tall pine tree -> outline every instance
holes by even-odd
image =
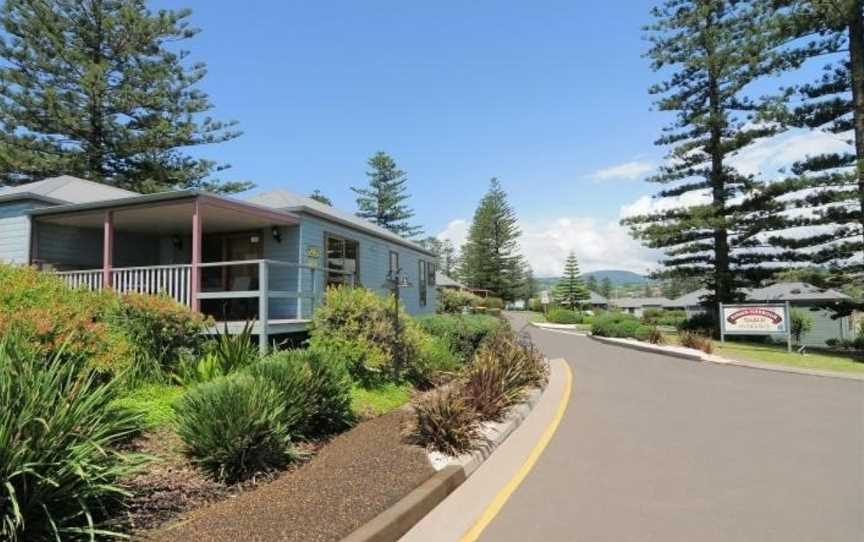
[[[463,281],[470,287],[487,289],[506,300],[511,301],[517,298],[523,281],[523,263],[518,243],[521,232],[518,227],[515,212],[509,204],[506,195],[497,178],[492,178],[488,191],[481,200],[475,212],[465,245],[462,247],[459,274]]]
[[[564,272],[561,279],[556,285],[554,291],[554,295],[556,302],[573,308],[577,308],[584,302],[590,299],[590,293],[582,279],[577,258],[573,252],[570,252],[565,262]]]
[[[203,63],[188,63],[186,51],[169,49],[168,45],[190,39],[199,32],[188,24],[189,10],[149,12],[143,0],[7,0],[0,9],[0,176],[0,185],[15,185],[65,173],[139,192],[194,188],[220,192],[234,192],[250,188],[249,183],[220,181],[211,177],[228,166],[186,154],[183,148],[227,141],[240,135],[233,122],[221,122],[202,116],[213,108],[208,96],[196,86],[207,73]]]
[[[767,38],[759,32],[765,17],[761,10],[736,0],[665,0],[662,5],[652,9],[655,22],[646,28],[651,46],[647,54],[655,71],[672,72],[667,80],[650,88],[659,110],[675,113],[675,118],[655,144],[672,147],[666,162],[649,181],[665,187],[654,197],[673,202],[673,208],[623,220],[648,247],[664,249],[666,257],[662,262],[665,277],[699,277],[712,292],[714,301],[730,302],[737,299],[736,289],[744,283],[759,280],[761,256],[753,247],[758,244],[752,210],[740,201],[757,186],[755,180],[738,172],[729,163],[729,158],[736,152],[759,138],[772,135],[776,129],[770,125],[753,123],[750,118],[757,107],[745,94],[745,86],[772,69]],[[698,201],[697,205],[687,205],[681,201]]]
[[[395,162],[387,153],[379,151],[370,158],[367,163],[371,170],[366,173],[369,179],[367,187],[354,187],[350,188],[357,194],[358,211],[357,215],[402,236],[410,238],[419,235],[423,229],[409,224],[409,219],[413,217],[414,213],[404,202],[408,199],[407,188],[407,174],[398,168]]]
[[[771,118],[787,126],[820,130],[847,139],[849,146],[846,151],[813,155],[794,164],[789,178],[769,186],[759,196],[767,201],[782,202],[789,212],[771,214],[765,226],[775,231],[769,242],[782,251],[778,259],[794,263],[829,268],[830,274],[826,284],[837,287],[861,286],[864,273],[864,0],[761,0],[776,8],[772,14],[772,27],[784,41],[777,49],[789,69],[805,68],[815,63],[824,63],[822,74],[816,81],[784,89],[782,106]]]

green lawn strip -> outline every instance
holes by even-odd
[[[143,413],[145,417],[145,422],[149,428],[154,428],[168,425],[172,421],[174,413],[171,405],[184,393],[185,389],[181,387],[159,384],[148,384],[131,391],[128,395],[115,401],[114,405]]]
[[[352,389],[352,409],[356,415],[365,418],[369,418],[383,415],[400,407],[410,400],[412,387],[408,384],[398,384],[388,383],[376,387],[366,388],[355,384]]]
[[[735,360],[785,365],[793,367],[843,372],[864,373],[864,362],[852,356],[841,353],[818,351],[811,349],[806,349],[804,355],[795,352],[791,353],[787,352],[785,345],[744,342],[727,340],[727,342],[714,341],[715,355]],[[679,345],[677,333],[664,334],[668,344]]]
[[[533,322],[542,323],[547,321],[545,316],[543,313],[539,312],[528,312],[529,316],[529,322]]]
[[[723,357],[742,360],[785,365],[794,367],[845,372],[864,373],[864,362],[856,360],[856,358],[840,353],[830,353],[810,350],[803,354],[786,352],[786,346],[727,341],[726,343],[715,342],[716,353]]]

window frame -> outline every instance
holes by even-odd
[[[337,273],[341,280],[331,280],[330,275],[331,270],[330,265],[330,253],[329,244],[330,240],[337,240],[342,242],[342,254],[341,258],[344,262],[348,242],[352,243],[356,246],[355,267],[353,274],[353,285],[359,285],[360,267],[360,240],[342,235],[326,231],[325,230],[323,244],[323,271],[325,275],[325,287],[335,284],[346,284],[346,277],[348,276],[343,273]],[[344,267],[343,269],[336,271],[344,271]]]
[[[427,280],[428,282],[428,261],[419,258],[418,263],[418,291],[419,305],[424,308],[428,303]]]

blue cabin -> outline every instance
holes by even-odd
[[[304,331],[327,286],[336,285],[361,286],[386,295],[398,281],[400,297],[410,315],[436,312],[435,255],[421,246],[372,223],[312,199],[283,190],[262,193],[243,200],[197,191],[179,191],[142,195],[70,176],[62,176],[19,186],[0,188],[0,262],[34,265],[47,272],[55,273],[73,287],[168,295],[179,302],[215,318],[220,329],[238,330],[251,320],[263,347],[267,345],[269,335]]]

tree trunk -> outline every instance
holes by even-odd
[[[862,242],[864,242],[864,16],[862,16],[862,8],[864,8],[864,1],[857,0],[853,3],[848,32],[852,82],[853,110],[855,145],[856,156],[859,209],[859,223],[862,228]]]
[[[714,217],[720,224],[714,226],[713,231],[715,259],[714,268],[715,296],[717,302],[728,303],[732,300],[732,289],[729,283],[730,274],[729,247],[726,219],[726,194],[723,167],[724,153],[722,147],[722,116],[719,83],[715,68],[712,63],[708,68],[708,78],[710,126],[709,152],[711,156],[711,164],[710,181],[712,189],[712,201]],[[709,51],[709,58],[713,56],[713,51]]]
[[[90,129],[88,140],[89,147],[87,155],[89,174],[95,180],[100,180],[105,178],[104,157],[104,129],[103,106],[102,102],[104,89],[104,82],[100,76],[98,81],[90,81],[95,86],[90,89],[89,97]],[[94,31],[93,43],[90,44],[91,52],[91,60],[96,70],[102,70],[101,66],[104,61],[102,50],[104,38],[103,18],[101,0],[92,0],[91,5],[93,11]]]

